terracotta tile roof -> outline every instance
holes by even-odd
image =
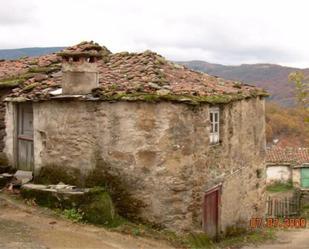
[[[309,148],[305,148],[285,147],[279,147],[275,146],[267,149],[267,154],[266,159],[267,163],[277,164],[284,163],[296,164],[301,165],[299,164],[309,163]]]
[[[104,47],[99,48],[97,44],[91,43],[82,43],[78,45],[64,50],[61,55],[69,53],[77,54],[81,52],[100,53],[101,58],[98,62],[98,67],[100,74],[100,87],[93,90],[93,96],[103,99],[123,99],[127,100],[132,99],[145,99],[150,97],[155,100],[156,95],[163,99],[185,101],[210,102],[225,103],[233,100],[268,95],[265,91],[256,87],[229,80],[226,80],[191,70],[185,67],[166,60],[162,56],[150,51],[146,51],[142,53],[131,53],[125,52],[112,54],[109,50]],[[14,89],[10,97],[34,100],[48,99],[51,91],[61,87],[61,59],[57,54],[53,54],[34,58],[28,58],[12,61],[4,61],[0,62],[0,87],[8,85],[18,86]]]

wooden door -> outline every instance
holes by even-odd
[[[34,160],[33,159],[34,152],[33,149],[33,110],[31,104],[19,104],[17,110],[18,108],[17,123],[18,121],[17,130],[17,168],[20,170],[33,171]]]
[[[221,188],[217,187],[206,192],[204,197],[203,212],[203,228],[204,230],[210,238],[214,238],[218,235],[219,227],[219,215],[220,195],[220,189]]]
[[[301,168],[301,187],[304,188],[309,188],[309,168]]]

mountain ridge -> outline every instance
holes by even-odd
[[[257,86],[268,90],[271,95],[269,99],[284,106],[291,106],[295,105],[294,92],[295,87],[288,79],[288,75],[292,72],[298,71],[302,71],[307,78],[309,75],[309,68],[302,69],[293,67],[282,66],[277,64],[263,63],[253,64],[249,64],[233,65],[231,66],[206,62],[201,60],[193,60],[191,61],[178,61],[177,63],[185,66],[191,69],[203,72],[220,77],[232,80],[239,81]]]
[[[32,47],[28,48],[8,49],[0,49],[0,59],[4,59],[8,60],[17,59],[26,56],[31,57],[35,56],[39,56],[57,52],[65,48],[66,47]]]

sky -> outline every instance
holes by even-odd
[[[303,0],[192,0],[29,0],[0,0],[0,48],[42,47],[51,46],[70,46],[86,40],[92,40],[106,46],[113,52],[127,51],[138,52],[149,49],[159,53],[171,60],[203,60],[214,63],[233,65],[248,63],[275,63],[283,65],[305,68],[309,68],[309,1]]]

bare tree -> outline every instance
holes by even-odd
[[[289,81],[295,84],[295,97],[297,101],[298,106],[301,108],[305,109],[307,112],[307,116],[305,117],[305,121],[308,122],[309,122],[309,84],[308,79],[306,79],[303,73],[304,72],[298,71],[294,72],[289,74]]]

